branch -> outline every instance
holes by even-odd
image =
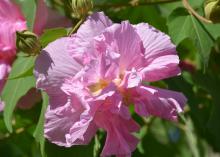
[[[188,12],[194,16],[201,21],[206,23],[210,23],[209,24],[213,22],[200,15],[192,8],[188,1],[189,0],[182,0],[182,2],[184,6],[188,11]]]

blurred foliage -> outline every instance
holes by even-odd
[[[120,22],[124,20],[128,20],[133,24],[145,22],[170,35],[177,48],[180,58],[183,71],[181,76],[154,83],[155,85],[182,92],[188,97],[188,103],[185,109],[184,118],[177,123],[167,121],[157,118],[151,117],[144,120],[134,114],[134,118],[140,123],[142,128],[136,136],[141,139],[136,151],[134,152],[133,157],[162,157],[166,156],[171,157],[216,157],[220,156],[220,24],[206,24],[200,21],[193,16],[185,9],[180,1],[165,3],[163,2],[167,0],[141,0],[134,6],[130,5],[129,0],[94,0],[95,11],[103,11],[115,22]],[[12,67],[12,70],[3,92],[1,98],[7,104],[5,108],[4,113],[0,113],[0,157],[39,157],[43,156],[52,157],[68,157],[72,156],[81,157],[98,157],[104,144],[106,134],[100,130],[91,143],[87,146],[76,146],[68,149],[54,145],[45,140],[43,136],[43,130],[44,114],[47,104],[48,99],[45,93],[42,94],[43,100],[32,108],[28,110],[21,110],[15,106],[17,102],[30,88],[35,87],[33,73],[32,74],[35,57],[26,58],[20,53]],[[21,7],[27,19],[29,28],[32,29],[36,10],[36,0],[16,0]],[[55,29],[45,30],[44,34],[39,38],[44,48],[50,42],[60,37],[66,36],[68,30],[60,27]],[[47,0],[48,5],[64,14],[69,18],[72,17],[66,1],[58,0]],[[203,0],[190,0],[190,4],[200,15],[204,15],[203,10]],[[75,18],[71,20],[77,21]]]

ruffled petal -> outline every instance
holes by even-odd
[[[100,34],[103,30],[112,25],[112,21],[102,12],[97,12],[88,17],[86,21],[81,25],[77,32],[77,35],[86,40],[90,39]]]
[[[120,86],[123,87],[128,88],[126,89],[130,88],[133,88],[138,86],[141,85],[142,81],[142,77],[141,73],[140,73],[135,69],[134,68],[130,71],[126,72],[122,82],[121,82]]]
[[[112,25],[112,23],[110,19],[106,16],[105,16],[103,12],[97,12],[88,17],[86,21],[81,25],[77,32],[77,33],[72,36],[72,44],[69,45],[69,51],[72,57],[73,57],[79,61],[84,64],[87,64],[94,55],[92,40],[93,38],[94,37],[98,35],[102,32],[108,27]]]
[[[44,130],[46,138],[50,140],[51,142],[61,146],[69,147],[73,145],[77,145],[88,144],[96,132],[97,128],[95,124],[92,121],[93,119],[90,107],[76,95],[72,95],[71,99],[64,105],[55,109],[50,109],[50,105],[47,110],[46,115],[45,130]]]
[[[134,151],[138,143],[138,139],[131,134],[139,130],[139,126],[138,125],[135,121],[131,119],[127,120],[128,119],[123,119],[120,115],[114,114],[110,112],[104,112],[102,113],[98,113],[96,116],[96,122],[98,126],[106,130],[107,132],[107,136],[106,140],[105,145],[101,154],[102,157],[105,157],[113,155],[120,156],[131,156],[132,151]]]
[[[179,58],[178,58],[175,45],[171,42],[171,40],[169,36],[152,27],[145,23],[142,23],[135,26],[137,32],[142,40],[145,51],[145,59],[144,63],[146,68],[141,72],[145,75],[144,80],[149,81],[156,81],[174,76],[178,75],[180,74],[180,70],[178,66],[179,62]]]
[[[60,104],[61,104],[59,101],[63,102],[66,98],[66,94],[62,91],[60,87],[65,81],[65,79],[74,76],[77,72],[81,70],[82,66],[80,64],[70,57],[66,49],[66,45],[68,44],[68,39],[70,38],[61,38],[49,44],[41,53],[36,60],[34,72],[36,77],[37,82],[36,85],[37,87],[46,91],[50,97],[50,104],[53,105],[51,108],[55,107]],[[60,98],[55,101],[52,100],[58,96]]]
[[[119,24],[115,24],[105,30],[101,36],[99,40],[100,41],[96,40],[95,46],[99,48],[97,51],[102,51],[98,53],[107,53],[111,52],[115,57],[117,53],[120,58],[118,60],[118,64],[122,73],[126,70],[130,70],[134,67],[135,68],[140,68],[141,64],[142,64],[143,54],[142,44],[141,40],[139,36],[135,31],[135,30],[131,24],[130,25],[128,21],[126,21]]]
[[[50,109],[50,105],[48,108],[45,115],[45,120],[44,131],[45,137],[53,143],[54,143],[61,146],[65,146],[69,147],[70,146],[67,141],[66,136],[67,135],[69,134],[70,129],[75,122],[79,120],[79,117],[82,111],[80,110],[75,110],[71,105],[69,101],[66,105],[59,107],[55,109]]]
[[[178,113],[183,112],[183,108],[186,103],[187,100],[185,96],[181,93],[162,89],[150,87],[150,86],[144,87],[146,86],[142,86],[135,89],[135,95],[136,95],[133,99],[135,106],[135,111],[141,116],[147,116],[152,115],[160,117],[165,119],[172,120],[177,120]]]
[[[93,121],[93,118],[97,109],[97,105],[96,104],[90,105],[86,103],[82,106],[84,107],[84,111],[81,113],[80,118],[75,124],[71,127],[70,132],[67,136],[66,134],[67,141],[69,145],[73,145],[77,144],[78,145],[82,145],[89,144],[89,143],[95,134],[97,130],[98,129],[96,125]],[[74,104],[75,100],[75,98],[73,101]],[[83,99],[82,101],[84,101]],[[76,105],[78,105],[77,103]]]

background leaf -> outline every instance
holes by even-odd
[[[40,38],[40,42],[42,46],[42,47],[46,47],[48,43],[49,43],[59,38],[67,36],[67,29],[63,28],[52,28],[54,29],[49,29],[45,30],[41,37]]]
[[[24,95],[26,94],[28,90],[35,86],[35,80],[33,76],[29,76],[27,77],[21,78],[13,80],[9,80],[7,81],[2,93],[2,99],[6,105],[5,104],[4,113],[4,120],[7,128],[11,133],[12,131],[12,122],[11,124],[13,112],[19,99]],[[30,67],[33,66],[35,58],[33,57],[26,58],[24,57],[18,57],[18,58],[15,62],[12,67],[11,74],[10,72],[9,78],[12,78],[19,75],[21,73]]]
[[[49,100],[48,95],[46,93],[42,92],[42,102],[43,100],[42,107],[40,117],[37,125],[33,135],[37,141],[38,142],[40,143],[40,149],[42,157],[43,157],[47,156],[45,154],[44,146],[45,147],[44,129],[44,118],[47,107]]]
[[[208,65],[209,57],[211,52],[211,48],[213,47],[215,39],[212,36],[206,29],[203,23],[199,22],[195,17],[189,14],[186,10],[182,8],[177,8],[179,9],[174,10],[172,14],[170,16],[168,20],[169,33],[171,36],[174,43],[178,45],[180,42],[187,38],[189,38],[193,41],[197,48],[199,55],[200,53],[201,59],[206,68]]]

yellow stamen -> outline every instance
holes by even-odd
[[[108,82],[104,80],[99,80],[98,82],[94,84],[89,86],[89,88],[93,95],[95,96],[99,94],[100,94],[100,93],[102,90],[103,89],[108,85]]]

